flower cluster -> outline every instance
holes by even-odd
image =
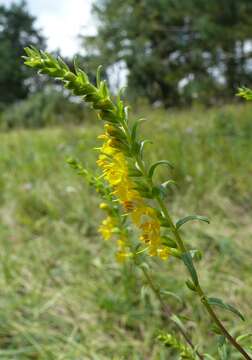
[[[117,252],[116,257],[119,262],[123,262],[128,258],[132,256],[132,252],[130,250],[130,245],[129,241],[128,230],[125,226],[124,222],[121,216],[121,210],[119,204],[115,204],[113,195],[111,189],[108,184],[105,183],[104,179],[96,177],[86,169],[76,160],[70,157],[67,161],[70,166],[74,169],[78,171],[78,174],[85,178],[85,179],[89,184],[92,187],[97,191],[103,200],[104,201],[100,204],[100,208],[107,213],[107,217],[103,220],[99,228],[99,231],[105,240],[110,240],[113,236],[117,235]]]
[[[127,159],[122,150],[123,146],[122,140],[115,135],[120,133],[115,125],[105,124],[105,133],[98,138],[104,141],[100,149],[100,155],[97,164],[103,171],[103,176],[107,181],[113,190],[113,194],[118,200],[127,215],[129,215],[133,223],[138,229],[140,232],[140,239],[147,247],[151,256],[161,256],[159,257],[166,260],[169,255],[169,247],[162,245],[161,236],[161,226],[155,209],[148,205],[136,188],[136,185],[129,174],[129,168]],[[104,220],[100,228],[100,231],[105,239],[111,238],[113,231],[113,219],[109,217]],[[120,240],[119,244],[121,247],[125,240]]]
[[[109,240],[114,236],[112,235],[117,235],[117,249],[116,258],[118,262],[123,262],[133,255],[131,251],[130,251],[128,242],[128,238],[125,233],[124,229],[120,228],[120,224],[118,220],[115,216],[113,216],[110,214],[103,220],[99,228],[99,231],[105,240]],[[104,208],[104,203],[101,203],[100,207],[104,209],[109,210],[109,208]]]

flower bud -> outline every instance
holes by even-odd
[[[108,204],[104,203],[102,203],[99,205],[100,209],[105,210],[107,210],[109,208]]]

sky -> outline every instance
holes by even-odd
[[[93,0],[26,0],[30,13],[37,18],[36,26],[41,29],[42,33],[47,39],[48,51],[59,49],[63,56],[71,56],[77,52],[79,43],[78,34],[91,34],[95,33],[95,25],[91,15],[91,7]],[[0,4],[10,5],[13,2],[17,2],[17,0],[0,0]]]

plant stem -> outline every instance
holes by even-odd
[[[206,300],[207,298],[205,294],[200,285],[201,284],[197,284],[196,287],[196,291],[201,300],[202,303],[206,309],[213,321],[217,326],[228,341],[242,354],[244,358],[248,360],[252,360],[252,359],[246,351],[239,345],[235,339],[227,330],[219,319],[211,306]],[[174,233],[177,243],[178,246],[182,253],[186,253],[188,251],[187,250],[181,237],[169,214],[167,209],[163,201],[163,200],[158,197],[156,199],[159,204],[162,211],[167,220],[171,227],[173,233]],[[194,268],[194,269],[197,275],[197,273],[195,267]]]
[[[173,314],[169,307],[168,307],[161,296],[160,292],[155,286],[151,277],[148,273],[145,268],[141,267],[141,269],[149,285],[153,292],[156,296],[160,303],[163,309],[165,317],[169,320]],[[174,322],[174,324],[185,340],[189,345],[198,357],[199,359],[204,360],[204,358],[195,348],[191,340],[188,336],[184,330],[179,324]]]
[[[250,360],[251,360],[251,358],[247,352],[239,345],[235,339],[227,330],[219,319],[214,311],[207,301],[202,301],[204,298],[204,294],[200,286],[198,286],[198,290],[197,291],[202,300],[201,301],[205,307],[209,314],[212,319],[221,331],[222,333],[231,344],[242,354],[245,359]]]

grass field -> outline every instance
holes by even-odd
[[[114,244],[102,241],[97,234],[97,225],[103,216],[98,209],[99,199],[64,161],[69,155],[80,159],[87,168],[95,169],[96,152],[91,149],[97,145],[96,136],[101,131],[99,122],[78,127],[50,128],[39,130],[20,130],[0,134],[0,219],[1,272],[0,270],[0,359],[52,359],[67,360],[88,359],[101,360],[110,359],[149,360],[178,359],[176,353],[172,353],[156,340],[157,334],[163,330],[169,331],[171,327],[160,315],[159,305],[153,295],[146,287],[140,273],[128,265],[117,265],[114,259]],[[209,294],[220,297],[237,307],[247,316],[245,323],[226,311],[217,311],[234,336],[252,330],[252,278],[251,274],[252,240],[252,181],[252,107],[248,104],[209,110],[198,109],[186,112],[169,112],[145,109],[141,112],[149,119],[143,126],[143,132],[155,142],[146,150],[151,160],[168,158],[175,166],[172,176],[177,182],[177,186],[170,193],[167,203],[175,218],[194,213],[209,216],[211,224],[190,224],[184,228],[184,235],[189,245],[203,250],[203,258],[198,265],[203,285]],[[177,261],[169,260],[166,264],[153,259],[151,263],[154,278],[162,284],[162,288],[176,293],[184,299],[183,303],[170,296],[166,296],[166,300],[178,314],[189,318],[186,323],[192,338],[200,343],[201,349],[216,356],[215,342],[207,316],[184,285],[186,273]],[[157,180],[165,180],[170,174],[163,167],[157,175]],[[234,353],[230,359],[240,359]]]

